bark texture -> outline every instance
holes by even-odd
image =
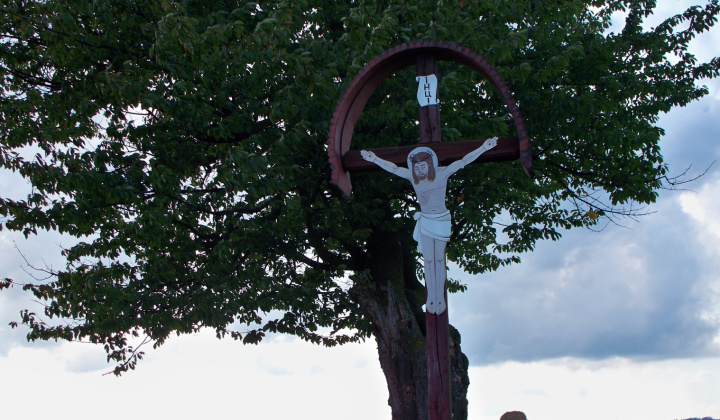
[[[359,276],[351,291],[352,297],[361,305],[372,325],[372,331],[377,343],[380,362],[387,381],[393,420],[427,420],[427,368],[425,334],[425,317],[422,308],[425,297],[424,287],[416,277],[416,260],[410,251],[415,244],[411,237],[392,232],[376,232],[367,244],[371,262],[370,275]],[[453,420],[467,420],[468,360],[461,352],[459,332],[450,327],[450,342]]]

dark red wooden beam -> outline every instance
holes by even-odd
[[[407,167],[407,157],[410,151],[417,147],[422,146],[428,147],[434,150],[438,156],[440,164],[444,166],[462,158],[468,153],[480,147],[486,139],[461,142],[445,142],[383,148],[367,149],[374,152],[379,157],[400,166]],[[517,160],[520,154],[519,140],[515,137],[504,137],[498,139],[497,146],[481,155],[475,162],[491,162]],[[377,165],[363,160],[360,154],[360,150],[349,150],[342,158],[343,167],[349,172],[367,172],[381,170]]]
[[[449,346],[449,324],[448,313],[447,309],[439,315],[426,313],[426,346],[427,368],[428,398],[428,420],[451,420],[451,388]],[[433,105],[423,106],[419,103],[419,143],[428,146],[433,145],[441,147],[439,105]],[[437,75],[437,63],[432,53],[426,53],[417,55],[416,62],[416,76]],[[454,143],[455,147],[449,149],[453,154],[458,147],[458,143]],[[445,300],[447,303],[447,296],[445,292]]]
[[[438,315],[426,313],[426,339],[428,394],[428,420],[450,420],[452,409],[450,372],[451,368],[449,350],[449,324],[448,309]],[[445,298],[447,303],[447,293]]]

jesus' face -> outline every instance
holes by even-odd
[[[413,183],[417,184],[421,181],[433,182],[435,179],[435,163],[437,159],[434,154],[430,149],[423,147],[414,150],[423,149],[428,151],[420,151],[415,153],[411,153],[408,157],[408,168],[412,168],[411,170]]]
[[[420,161],[422,162],[415,163],[413,166],[413,170],[415,174],[420,181],[426,180],[428,176],[429,168],[427,161]]]

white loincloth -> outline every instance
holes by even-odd
[[[422,254],[421,241],[421,235],[448,242],[451,235],[451,219],[450,212],[446,210],[445,212],[437,214],[429,214],[418,212],[414,213],[414,218],[417,222],[413,234],[413,239],[418,242],[418,249]]]

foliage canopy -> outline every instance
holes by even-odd
[[[53,229],[81,239],[64,252],[68,265],[47,280],[23,285],[46,305],[43,314],[24,311],[21,321],[30,327],[29,339],[87,340],[104,344],[118,374],[135,366],[139,354],[131,337],[145,337],[159,346],[173,333],[189,333],[205,326],[252,344],[271,332],[289,333],[327,346],[360,339],[371,333],[370,320],[350,291],[358,276],[367,275],[373,263],[366,249],[375,232],[411,232],[413,201],[407,186],[382,174],[355,175],[353,197],[347,199],[331,184],[325,146],[330,116],[342,91],[367,61],[396,44],[422,39],[453,41],[479,53],[500,72],[519,105],[531,136],[537,179],[529,181],[517,163],[474,165],[459,173],[447,189],[454,224],[448,257],[470,272],[479,273],[516,261],[540,239],[557,239],[563,230],[637,214],[632,204],[654,202],[658,189],[672,183],[658,145],[663,130],[655,125],[659,114],[708,93],[696,81],[718,75],[719,60],[700,64],[687,50],[689,41],[715,24],[720,7],[715,0],[670,18],[653,29],[642,25],[655,6],[654,1],[314,1],[45,0],[9,0],[0,7],[0,167],[18,172],[33,185],[27,198],[0,197],[1,228],[32,234]],[[442,63],[439,70],[443,142],[515,134],[500,98],[477,75],[452,63]],[[417,136],[414,74],[408,69],[389,78],[370,100],[356,128],[354,144],[362,148],[414,143]],[[623,13],[624,25],[611,32],[611,17]],[[6,278],[0,289],[16,283]]]

